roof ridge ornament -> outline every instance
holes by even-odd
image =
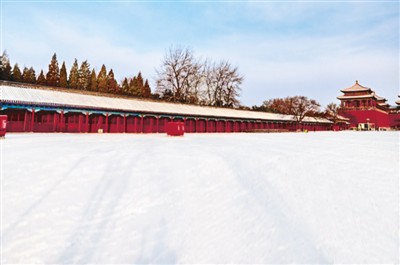
[[[356,80],[356,84],[359,84],[358,81],[359,80]]]

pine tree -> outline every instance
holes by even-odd
[[[144,81],[142,77],[141,72],[139,72],[137,78],[137,96],[142,97],[144,97],[144,93],[143,95],[144,89]]]
[[[107,83],[108,78],[105,65],[103,64],[97,78],[98,91],[101,92],[107,92],[108,90],[108,81]]]
[[[108,93],[115,94],[119,94],[119,88],[118,84],[115,79],[114,76],[113,70],[111,69],[108,74],[108,82],[107,80],[108,86]]]
[[[24,67],[22,77],[22,82],[26,83],[35,84],[36,82],[36,75],[34,70],[31,66],[30,68]]]
[[[28,78],[29,80],[29,75],[28,68],[25,66],[22,73],[22,82],[25,83],[29,83]]]
[[[142,97],[149,98],[151,97],[151,89],[149,85],[148,80],[146,79],[143,89],[142,95],[144,96]]]
[[[47,85],[52,86],[59,86],[60,74],[59,66],[58,63],[56,53],[53,54],[52,59],[49,65],[49,69],[46,76],[47,84]]]
[[[140,94],[139,89],[138,91],[137,78],[135,75],[130,81],[129,84],[129,94],[133,96],[138,97]]]
[[[36,82],[36,73],[33,67],[30,67],[29,70],[30,77],[29,80],[31,84],[35,84]]]
[[[122,94],[127,95],[129,95],[129,86],[128,79],[125,77],[122,83]]]
[[[64,61],[60,70],[60,74],[59,85],[60,87],[67,88],[68,86],[67,76],[67,72],[65,64],[65,63]]]
[[[42,69],[37,79],[36,83],[39,85],[46,85],[46,79],[44,75],[43,71]]]
[[[91,73],[90,83],[89,88],[90,91],[98,91],[97,82],[97,76],[94,68]]]
[[[22,74],[20,69],[17,63],[14,66],[13,70],[12,71],[12,75],[11,80],[17,82],[22,82],[23,78],[22,80]]]
[[[78,78],[79,74],[78,69],[78,63],[76,57],[75,60],[71,68],[69,76],[69,87],[72,89],[76,89],[78,84]]]
[[[89,88],[89,84],[91,76],[90,66],[86,59],[85,61],[82,62],[82,63],[78,73],[78,84],[77,88],[80,90],[88,90]]]
[[[8,55],[7,55],[6,51],[3,51],[3,53],[0,59],[0,64],[1,62],[0,69],[0,80],[11,80],[11,72],[12,68],[11,67]]]

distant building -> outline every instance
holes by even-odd
[[[382,130],[391,129],[400,129],[400,100],[396,101],[397,106],[390,106],[385,98],[378,96],[376,92],[370,88],[362,86],[356,81],[354,85],[340,91],[344,93],[344,95],[337,97],[341,102],[341,105],[339,114],[349,119],[349,128],[356,128],[362,130],[369,130],[378,129]]]

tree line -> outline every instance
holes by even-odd
[[[108,72],[104,63],[99,72],[92,68],[86,59],[79,65],[76,58],[67,75],[67,69],[64,61],[60,69],[56,53],[52,56],[46,75],[42,69],[37,77],[33,67],[24,67],[22,72],[16,62],[12,68],[6,51],[1,57],[0,80],[4,80],[87,91],[91,91],[136,97],[151,98],[158,100],[208,106],[224,107],[284,114],[291,115],[300,124],[306,116],[328,118],[337,123],[339,107],[333,103],[329,104],[324,111],[321,111],[321,105],[315,100],[302,96],[296,96],[266,100],[259,106],[248,107],[240,105],[239,97],[244,77],[238,72],[238,67],[232,66],[230,62],[226,60],[215,62],[209,59],[203,60],[195,57],[193,51],[188,48],[171,47],[166,53],[159,67],[156,71],[157,75],[155,93],[151,92],[148,80],[144,80],[140,71],[136,76],[123,78],[119,84],[115,79],[112,68]]]
[[[113,69],[107,70],[104,63],[98,74],[85,59],[79,66],[76,58],[68,73],[65,62],[59,67],[56,53],[52,56],[46,74],[42,69],[37,77],[33,67],[26,67],[21,71],[17,62],[12,68],[8,56],[5,50],[1,57],[0,80],[19,82],[87,91],[92,91],[113,94],[156,99],[164,101],[185,103],[198,105],[236,108],[240,106],[239,97],[243,76],[238,72],[238,68],[231,65],[229,61],[212,62],[210,59],[202,60],[195,58],[193,51],[188,48],[177,48],[171,47],[165,56],[160,66],[157,70],[156,90],[152,93],[148,80],[144,80],[140,71],[136,76],[123,78],[120,83],[115,80]]]
[[[70,69],[68,75],[65,62],[63,62],[60,69],[56,53],[52,56],[46,75],[42,69],[37,77],[36,72],[33,67],[24,67],[22,72],[17,62],[12,68],[8,54],[4,51],[1,57],[0,80],[12,81],[17,82],[56,87],[86,91],[100,92],[110,94],[149,98],[152,96],[150,86],[148,80],[144,80],[140,71],[135,77],[125,77],[120,85],[115,79],[113,69],[107,70],[106,66],[103,64],[98,74],[95,69],[91,67],[87,60],[83,61],[79,66],[77,58]]]

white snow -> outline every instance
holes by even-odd
[[[2,263],[99,263],[103,264],[130,263],[370,263],[399,263],[399,132],[319,132],[314,133],[257,134],[187,134],[183,137],[174,138],[161,134],[145,135],[123,134],[8,134],[2,141]]]

